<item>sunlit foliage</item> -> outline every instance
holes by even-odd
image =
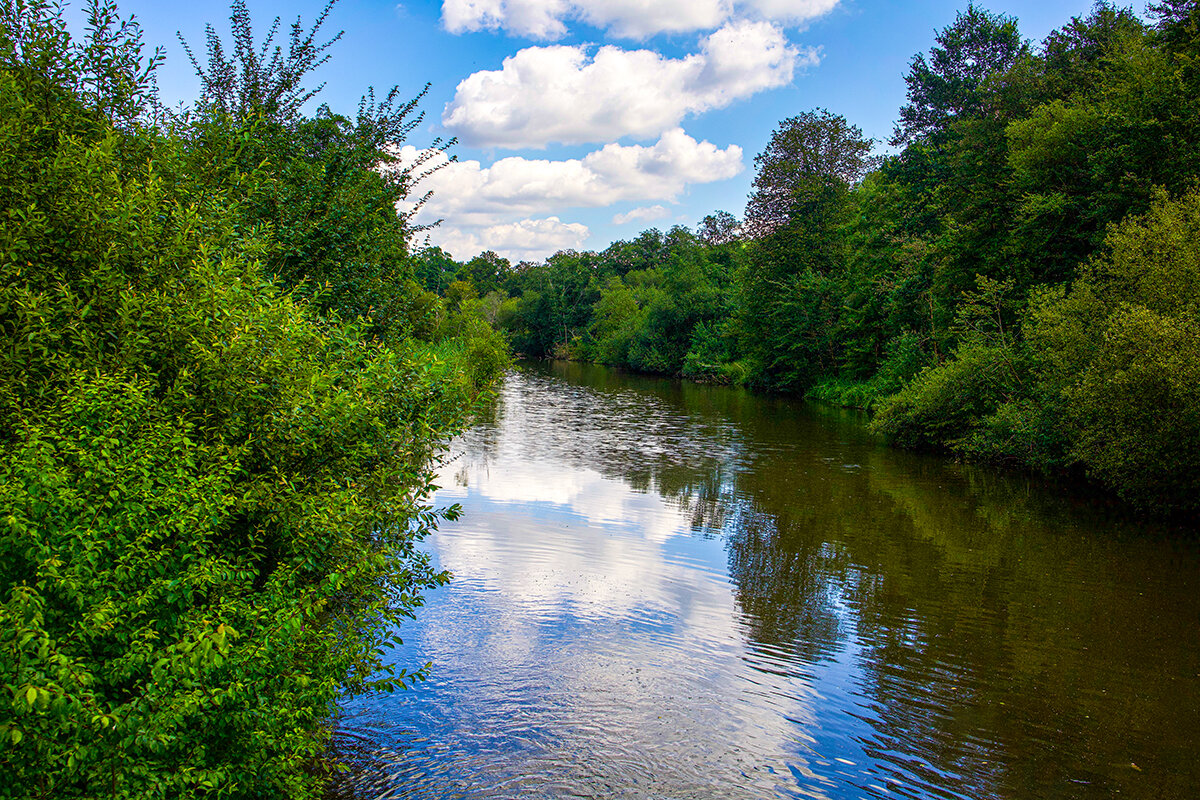
[[[185,119],[166,114],[153,103],[152,63],[139,60],[140,36],[108,3],[91,3],[89,37],[75,44],[58,7],[35,0],[6,0],[0,7],[0,323],[0,509],[0,797],[172,798],[198,796],[303,798],[320,796],[329,714],[344,693],[396,688],[413,676],[380,672],[383,652],[399,620],[414,613],[424,590],[445,580],[414,547],[440,516],[425,505],[431,460],[503,360],[476,358],[469,338],[448,333],[436,344],[410,337],[441,305],[432,295],[400,325],[393,306],[348,306],[318,247],[284,229],[299,203],[378,209],[397,189],[377,174],[357,139],[329,117],[294,121],[326,149],[319,153],[290,150],[282,173],[262,168],[245,154],[275,142],[264,122],[201,106]],[[390,275],[408,275],[399,221],[376,214],[388,246],[379,248],[368,223],[349,246]],[[311,195],[313,165],[343,169],[326,194]],[[504,351],[491,329],[474,335]],[[400,289],[419,299],[424,291],[411,281]],[[309,260],[287,272],[283,258]]]

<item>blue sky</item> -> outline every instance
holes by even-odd
[[[341,0],[327,21],[328,32],[345,31],[315,80],[327,83],[320,97],[336,111],[352,113],[369,85],[385,91],[395,84],[409,98],[429,82],[424,125],[411,135],[402,154],[411,158],[438,137],[460,139],[451,152],[459,158],[427,181],[435,195],[420,220],[444,219],[430,238],[462,260],[490,248],[513,260],[541,258],[561,248],[599,249],[651,226],[694,225],[706,214],[721,208],[740,216],[753,178],[753,160],[781,119],[819,106],[842,115],[883,145],[905,96],[904,75],[912,55],[927,50],[966,0],[576,0]],[[168,58],[159,75],[163,99],[172,104],[195,98],[199,87],[174,33],[179,30],[201,55],[206,22],[228,37],[228,7],[225,3],[124,0],[119,9],[138,16],[149,44],[164,44]],[[1019,18],[1023,35],[1035,41],[1091,7],[1091,0],[994,0],[983,7]],[[265,31],[274,18],[311,20],[323,6],[317,0],[247,0],[258,31]]]

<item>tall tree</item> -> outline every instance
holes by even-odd
[[[490,250],[484,252],[468,261],[460,271],[460,277],[468,276],[474,284],[478,293],[481,297],[498,290],[512,272],[511,262]]]
[[[1200,55],[1200,5],[1194,0],[1163,0],[1149,5],[1149,10],[1157,17],[1160,36],[1169,49],[1177,53],[1190,55],[1193,60]]]
[[[1097,2],[1089,15],[1073,17],[1066,25],[1050,33],[1043,42],[1041,56],[1044,100],[1066,99],[1077,93],[1095,93],[1102,88],[1105,75],[1123,42],[1140,37],[1146,27],[1130,9],[1119,8],[1108,2]]]
[[[861,130],[841,117],[820,108],[783,121],[755,161],[758,171],[746,212],[746,229],[755,240],[742,281],[738,328],[743,350],[751,357],[765,382],[784,388],[804,388],[833,360],[834,316],[839,305],[830,276],[844,264],[841,229],[851,187],[863,177],[872,165],[871,141],[864,138]]]
[[[984,85],[989,77],[1007,71],[1029,50],[1020,36],[1016,18],[991,14],[971,3],[966,10],[958,13],[954,23],[938,33],[935,46],[930,50],[928,59],[923,53],[914,56],[906,79],[908,102],[900,111],[900,118],[891,141],[892,145],[904,145],[946,131],[953,119],[980,112],[985,98]]]
[[[698,234],[700,239],[707,245],[716,246],[734,241],[742,235],[742,223],[732,214],[725,211],[717,211],[705,216],[700,223]]]
[[[870,156],[872,141],[864,138],[862,130],[848,123],[845,118],[823,109],[816,109],[782,121],[772,135],[764,151],[755,157],[757,173],[745,213],[745,227],[750,236],[758,238],[778,230],[798,215],[809,213],[830,194],[843,193],[862,178],[873,164]]]

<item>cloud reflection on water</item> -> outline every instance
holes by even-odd
[[[482,653],[497,679],[472,681],[472,703],[503,717],[511,710],[513,686],[523,686],[525,725],[555,731],[555,742],[537,754],[537,772],[556,774],[568,752],[591,765],[587,781],[638,793],[660,783],[708,797],[741,796],[754,785],[769,792],[794,770],[812,775],[812,790],[793,795],[821,797],[820,784],[799,754],[804,725],[812,722],[811,691],[798,676],[764,673],[746,653],[746,633],[724,565],[725,553],[717,540],[695,548],[690,510],[653,492],[639,492],[596,471],[559,462],[547,472],[545,450],[539,467],[531,468],[522,454],[499,447],[485,454],[468,446],[466,452],[444,468],[438,502],[463,504],[463,522],[439,534],[431,545],[441,565],[455,573],[454,594],[434,622],[422,628],[420,645],[439,666],[437,685],[448,687],[464,679],[450,664],[472,664],[477,671]],[[724,778],[710,774],[724,764]]]

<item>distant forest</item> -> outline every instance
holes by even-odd
[[[484,317],[506,331],[515,350],[527,356],[586,360],[646,372],[788,392],[873,410],[873,427],[900,446],[947,451],[960,457],[1054,473],[1080,472],[1146,509],[1194,510],[1200,507],[1200,167],[1200,6],[1193,0],[1168,0],[1150,6],[1148,20],[1103,1],[1034,44],[1021,37],[1017,20],[969,5],[910,66],[889,156],[877,157],[860,129],[829,110],[815,109],[782,121],[756,161],[756,178],[742,218],[718,210],[694,229],[649,230],[598,252],[561,251],[542,262],[512,264],[490,252],[460,264],[436,247],[416,253],[416,278],[450,307]]]

